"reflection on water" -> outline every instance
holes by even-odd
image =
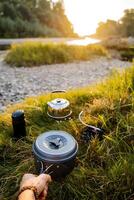
[[[67,40],[67,44],[72,45],[76,45],[85,46],[91,44],[99,43],[100,41],[101,40],[94,39],[87,37],[83,39],[79,39],[68,41]]]

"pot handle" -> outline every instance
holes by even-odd
[[[41,169],[39,174],[48,174],[50,175],[54,172],[52,171],[48,173],[47,173],[48,169],[50,169],[53,165],[54,164],[49,165],[45,170],[44,167],[44,166],[42,161],[40,161]]]
[[[79,121],[85,126],[95,130],[96,131],[102,132],[102,130],[101,129],[91,125],[85,123],[82,119],[82,116],[83,112],[82,110],[79,114]]]
[[[50,93],[66,93],[66,90],[55,90]]]
[[[66,90],[55,90],[51,92],[51,97],[52,99],[52,95],[56,93],[66,93]]]

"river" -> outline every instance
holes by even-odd
[[[91,44],[99,43],[100,41],[101,40],[94,39],[87,37],[82,39],[77,39],[69,41],[67,41],[67,44],[72,45],[76,45],[85,46]]]
[[[78,45],[85,46],[89,44],[92,44],[100,42],[99,40],[90,38],[88,37],[80,39],[68,38],[25,38],[11,39],[13,38],[9,39],[0,39],[0,46],[4,46],[18,43],[29,42],[27,41],[34,42],[49,43],[64,43],[70,45]]]

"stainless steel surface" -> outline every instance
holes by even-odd
[[[49,107],[53,108],[51,109],[60,110],[66,108],[70,105],[69,101],[65,99],[59,98],[57,98],[47,103]]]
[[[70,111],[67,115],[63,115],[63,114],[62,112],[62,116],[57,116],[51,115],[48,111],[47,114],[48,116],[54,119],[61,120],[65,119],[70,117],[72,113],[71,109]]]
[[[69,117],[72,113],[72,111],[70,107],[70,103],[67,99],[61,98],[56,98],[54,99],[53,99],[47,103],[48,107],[47,114],[48,116],[54,119],[61,120]],[[66,92],[63,90],[55,90],[57,91],[54,91],[50,94],[58,93],[56,94],[61,93],[63,92],[64,93]],[[51,97],[52,99],[52,96]]]

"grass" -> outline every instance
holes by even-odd
[[[65,63],[74,61],[85,60],[89,60],[91,57],[96,56],[102,56],[107,55],[107,52],[104,47],[103,47],[99,45],[77,46],[72,45],[72,46],[64,44],[45,44],[38,42],[25,42],[27,43],[20,44],[16,44],[12,46],[10,51],[5,59],[6,62],[11,65],[18,66],[16,67],[26,66],[28,67],[41,65],[46,64]]]
[[[63,121],[59,123],[49,118],[46,113],[46,102],[52,98],[50,94],[27,99],[22,103],[14,105],[8,108],[5,113],[0,115],[0,158],[1,162],[0,169],[0,192],[2,200],[10,200],[15,199],[16,193],[18,189],[20,180],[23,174],[27,172],[35,173],[33,157],[31,151],[31,147],[33,142],[38,135],[45,131],[56,129],[66,131],[73,135],[77,140],[79,144],[78,164],[70,175],[61,182],[54,182],[50,185],[48,195],[48,200],[90,200],[132,200],[134,197],[134,144],[134,66],[121,73],[117,72],[114,72],[109,79],[98,85],[77,90],[70,91],[65,94],[61,94],[61,96],[70,100],[73,111],[73,115],[71,120]],[[27,128],[27,135],[26,139],[15,142],[12,138],[11,113],[18,109],[23,109],[25,112]],[[81,110],[85,110],[84,118],[86,122],[104,129],[105,131],[104,139],[100,141],[96,138],[91,140],[91,142],[86,144],[80,139],[81,132],[83,128],[78,119],[78,115]]]

